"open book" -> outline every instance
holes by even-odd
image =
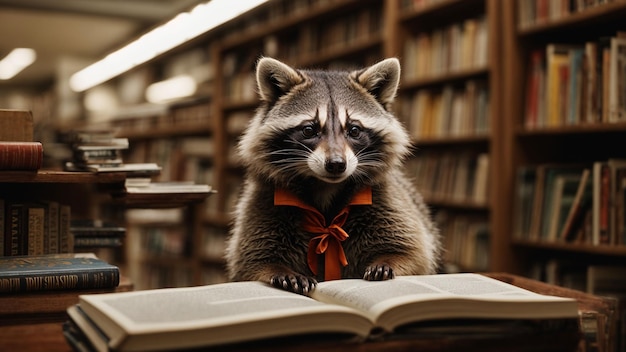
[[[311,298],[276,289],[259,282],[238,282],[196,287],[150,290],[109,294],[81,295],[79,304],[68,309],[71,320],[96,350],[140,351],[177,349],[209,346],[285,336],[332,333],[353,335],[365,340],[374,331],[391,332],[410,323],[450,319],[576,319],[578,315],[577,301],[571,299],[540,295],[479,274],[441,274],[426,276],[406,276],[387,281],[373,282],[357,279],[331,281],[320,283]]]

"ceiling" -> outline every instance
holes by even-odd
[[[13,48],[20,47],[34,48],[37,53],[37,61],[9,81],[0,81],[0,86],[36,86],[45,85],[53,81],[59,62],[64,58],[74,58],[88,62],[100,58],[156,25],[171,18],[180,12],[189,10],[197,4],[207,0],[0,0],[0,59],[9,53]]]

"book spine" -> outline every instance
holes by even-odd
[[[122,239],[117,237],[90,237],[74,236],[74,247],[86,247],[90,248],[97,247],[118,247],[122,246]]]
[[[47,213],[47,228],[48,230],[46,234],[46,253],[50,253],[52,254],[59,253],[59,209],[60,205],[56,202],[48,202]]]
[[[26,237],[26,230],[24,226],[25,222],[24,218],[25,208],[23,204],[13,204],[9,202],[6,206],[7,208],[6,213],[6,217],[4,254],[6,256],[14,256],[23,254],[23,247]]]
[[[28,209],[27,225],[28,229],[28,238],[27,242],[28,246],[27,255],[40,255],[44,254],[44,223],[45,213],[44,208],[32,206],[29,206]]]
[[[41,143],[37,142],[6,142],[2,141],[0,144],[0,170],[37,170],[42,167],[43,159],[43,147]]]
[[[70,229],[71,214],[71,210],[70,206],[66,205],[60,205],[59,210],[59,253],[73,253],[73,244],[72,235]]]
[[[0,278],[0,293],[11,293],[26,292],[88,289],[111,288],[118,286],[119,282],[119,270],[108,268],[101,270],[93,270],[81,272],[76,271],[71,273],[63,272],[30,275],[26,273],[14,276]]]

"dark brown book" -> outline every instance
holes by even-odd
[[[5,202],[5,207],[6,211],[5,216],[5,227],[4,250],[4,256],[16,256],[25,254],[25,241],[27,237],[27,233],[26,208],[25,204],[19,203]]]
[[[0,170],[37,170],[41,168],[43,163],[43,145],[39,142],[16,142],[0,141]]]
[[[591,187],[590,176],[591,172],[589,169],[585,169],[582,174],[574,199],[563,226],[559,238],[570,242],[574,237],[576,233],[576,228],[582,224],[581,218],[583,220],[585,213],[585,209],[590,206],[591,200]]]

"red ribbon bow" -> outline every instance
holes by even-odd
[[[304,210],[305,214],[302,225],[304,230],[313,234],[317,235],[310,240],[308,247],[307,259],[308,265],[312,272],[317,275],[318,261],[318,254],[325,254],[325,267],[324,280],[333,280],[341,278],[341,266],[347,266],[348,264],[341,242],[347,239],[349,236],[342,228],[348,218],[349,208],[352,205],[367,205],[372,204],[372,196],[370,187],[366,187],[355,195],[347,206],[340,211],[338,215],[334,217],[329,226],[326,226],[324,216],[316,209],[302,202],[294,195],[282,189],[276,189],[275,194],[274,205],[284,205],[295,206]]]

